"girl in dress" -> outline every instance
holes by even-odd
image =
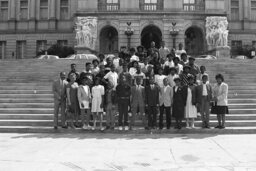
[[[193,75],[188,74],[188,81],[189,83],[187,87],[187,96],[185,110],[186,126],[188,128],[194,128],[194,120],[197,116],[196,99],[196,86],[194,84],[194,79]]]
[[[182,125],[181,127],[182,120],[184,117],[184,110],[186,105],[187,93],[187,89],[181,85],[181,79],[178,77],[174,78],[175,85],[173,88],[173,99],[172,114],[176,121],[176,124],[175,129],[181,129]]]
[[[85,129],[89,129],[92,127],[89,124],[91,114],[89,108],[90,108],[91,98],[91,94],[89,85],[90,83],[90,79],[86,77],[82,78],[81,79],[82,85],[79,86],[77,94],[80,108],[81,112],[82,128]],[[85,122],[85,113],[87,114],[86,117],[86,125]]]
[[[79,86],[78,85],[75,81],[76,81],[76,75],[75,73],[71,73],[69,77],[70,81],[70,82],[67,86],[66,93],[67,91],[67,100],[68,106],[67,110],[68,114],[68,126],[72,127],[70,128],[75,128],[74,123],[74,119],[75,121],[75,125],[78,126],[79,107],[79,103],[77,97],[77,91]]]
[[[97,77],[95,81],[95,86],[92,87],[92,107],[91,111],[93,115],[93,122],[94,124],[92,129],[95,130],[96,126],[96,118],[99,118],[100,124],[100,128],[102,132],[104,130],[102,126],[103,112],[104,96],[104,87],[98,83],[100,83],[100,78]]]

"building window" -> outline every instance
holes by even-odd
[[[61,20],[65,20],[69,19],[69,0],[61,0],[60,3],[60,18]]]
[[[239,20],[239,0],[231,0],[231,20]]]
[[[98,6],[99,10],[104,11],[118,11],[120,8],[119,0],[98,0]]]
[[[254,20],[255,22],[256,18],[256,0],[251,0],[251,20]]]
[[[163,9],[163,1],[159,0],[140,0],[140,9],[146,11],[155,11]]]
[[[0,59],[4,59],[5,57],[6,45],[6,41],[0,41]]]
[[[36,44],[36,48],[37,54],[40,52],[47,50],[47,40],[37,40]]]
[[[6,21],[7,19],[8,21],[8,0],[3,0],[1,1],[0,2],[0,20]]]
[[[66,40],[57,40],[57,44],[60,46],[68,46],[68,41]]]
[[[184,0],[183,3],[183,10],[186,11],[203,11],[205,8],[205,0]]]
[[[28,0],[20,0],[20,19],[23,20],[28,19]]]
[[[40,19],[48,19],[48,0],[40,0]]]
[[[25,58],[26,52],[26,41],[17,41],[16,44],[16,57],[17,59],[21,59]]]

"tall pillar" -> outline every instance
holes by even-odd
[[[16,0],[10,0],[9,3],[10,3],[9,6],[9,15],[8,26],[8,30],[15,30],[16,28]]]
[[[49,0],[50,4],[49,2],[49,12],[50,10],[49,15],[50,15],[49,18],[49,29],[52,30],[56,30],[56,23],[57,25],[56,20],[56,0]]]
[[[34,31],[36,28],[36,7],[37,9],[36,4],[36,0],[30,0],[29,9],[30,13],[29,11],[29,30]]]

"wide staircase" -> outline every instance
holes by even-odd
[[[0,61],[1,80],[0,85],[0,132],[56,132],[53,128],[53,95],[51,89],[52,81],[58,78],[59,72],[64,71],[68,72],[70,68],[70,63],[76,63],[80,72],[84,67],[85,61],[81,60],[67,60],[63,59],[57,60],[34,60],[20,60]],[[205,65],[209,74],[212,83],[216,82],[214,76],[218,73],[222,73],[225,77],[225,81],[229,86],[229,108],[230,114],[227,115],[226,126],[226,130],[209,129],[211,130],[203,130],[198,128],[193,130],[183,129],[179,132],[190,133],[194,133],[198,132],[203,133],[256,133],[256,79],[255,74],[256,60],[234,60],[229,59],[225,60],[218,60],[214,61],[210,60],[195,61],[200,65]],[[211,115],[211,126],[213,127],[217,125],[216,115]],[[196,122],[197,127],[201,127],[201,122],[199,118]],[[142,127],[141,121],[137,120],[137,125]],[[61,129],[57,130],[65,132],[66,130]],[[178,132],[175,130],[171,130],[173,133]]]

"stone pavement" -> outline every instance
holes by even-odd
[[[177,134],[105,134],[98,133],[92,134],[84,134],[80,133],[76,134],[69,134],[57,133],[55,134],[0,134],[0,170],[3,171],[59,171],[252,171],[256,170],[256,135],[225,135],[191,134],[187,135]]]

